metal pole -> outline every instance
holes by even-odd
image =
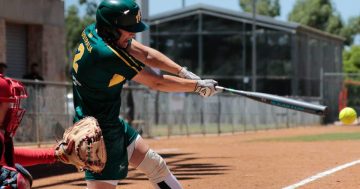
[[[185,0],[182,0],[182,8],[185,8]]]
[[[147,0],[137,0],[136,2],[138,3],[141,8],[141,12],[142,20],[143,21],[146,23],[150,22],[149,21],[149,1]],[[141,43],[147,46],[151,45],[150,44],[150,32],[151,31],[147,30],[136,34],[136,39]]]
[[[252,27],[252,91],[254,91],[255,92],[257,88],[256,85],[257,76],[256,69],[257,71],[256,49],[256,0],[253,0],[252,3],[252,20],[253,18]]]
[[[198,38],[198,53],[199,53],[198,57],[199,71],[198,69],[197,74],[201,76],[203,73],[203,42],[202,30],[203,16],[201,12],[198,16],[199,16],[198,28],[197,32]]]
[[[218,116],[217,114],[218,118],[217,128],[218,130],[218,135],[222,134],[221,133],[221,104],[220,95],[218,95]]]
[[[324,101],[324,71],[322,66],[320,69],[320,92],[319,90],[321,102],[324,103],[323,99]]]
[[[40,114],[39,96],[40,96],[38,84],[35,84],[35,114],[33,115],[37,116],[35,118],[36,134],[37,143],[37,147],[40,148],[41,144],[41,137],[39,121],[41,113]]]

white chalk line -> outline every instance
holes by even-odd
[[[303,180],[295,184],[282,188],[283,189],[294,189],[298,187],[302,186],[320,178],[324,177],[341,170],[355,165],[360,163],[360,159],[352,162],[347,163],[328,170],[317,174]]]

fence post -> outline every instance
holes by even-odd
[[[323,68],[320,68],[320,92],[319,90],[320,94],[320,102],[324,103],[323,102],[324,96],[324,73]]]
[[[39,88],[37,83],[35,83],[35,111],[34,113],[35,117],[34,121],[35,119],[36,133],[36,140],[38,148],[40,148],[41,144],[40,139],[40,135],[39,118],[40,112],[39,101],[39,97],[40,93],[39,92]]]
[[[221,106],[220,95],[218,95],[218,117],[217,115],[218,119],[218,124],[217,125],[218,131],[218,135],[222,134],[221,133],[221,122],[220,124],[221,120]]]

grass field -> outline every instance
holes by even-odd
[[[326,141],[330,141],[349,140],[360,140],[360,132],[347,132],[343,133],[331,133],[321,134],[307,135],[303,135],[288,137],[271,138],[256,140],[257,141],[280,141],[289,142],[293,141],[304,142]]]

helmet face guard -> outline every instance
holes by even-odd
[[[21,108],[20,107],[20,100],[23,98],[27,98],[27,93],[22,83],[18,81],[8,78],[6,78],[1,75],[0,76],[0,88],[4,93],[0,93],[0,103],[10,103],[11,105],[6,112],[4,120],[2,124],[6,134],[8,134],[13,137],[22,119],[25,112],[25,110]]]
[[[12,137],[14,136],[19,125],[20,124],[24,114],[25,114],[25,110],[20,108],[9,108],[5,116],[4,123],[6,133],[9,133]]]

